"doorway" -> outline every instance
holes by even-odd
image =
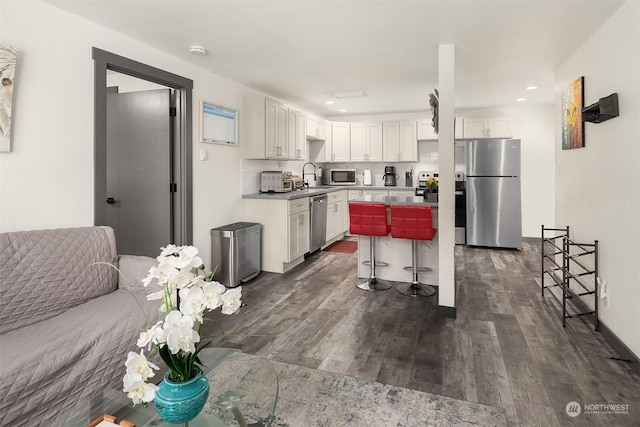
[[[181,245],[192,244],[192,212],[191,101],[192,81],[93,47],[93,56],[95,68],[94,177],[94,225],[110,225],[116,232],[118,254],[157,256],[160,247],[170,243]],[[138,89],[128,89],[123,93],[112,84],[115,80]]]

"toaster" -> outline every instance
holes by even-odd
[[[291,172],[279,171],[263,171],[261,174],[261,185],[260,192],[264,193],[269,192],[280,193],[293,191],[293,181]]]

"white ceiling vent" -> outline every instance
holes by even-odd
[[[350,91],[336,92],[332,93],[333,96],[338,99],[357,98],[369,97],[372,95],[367,91],[363,90],[359,90],[357,91]]]

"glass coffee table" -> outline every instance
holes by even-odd
[[[272,420],[278,397],[278,380],[276,372],[267,359],[257,356],[249,355],[233,349],[219,348],[203,349],[199,354],[204,366],[203,370],[209,379],[210,389],[208,400],[199,416],[184,426],[191,427],[221,427],[226,426],[253,427],[267,427]],[[116,415],[118,422],[124,420],[134,423],[138,427],[168,427],[177,425],[166,423],[158,417],[152,402],[146,407],[139,405],[134,406],[121,390],[107,389],[90,400],[79,404],[69,412],[57,418],[53,425],[57,427],[85,427],[103,414]]]

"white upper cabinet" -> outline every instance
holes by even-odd
[[[400,148],[400,129],[399,122],[383,122],[383,161],[397,161]]]
[[[383,133],[382,122],[370,122],[366,124],[367,132],[367,155],[366,161],[377,162],[383,161]]]
[[[426,119],[422,120],[417,120],[417,141],[428,140],[437,140],[438,136],[435,132],[432,123],[432,119]]]
[[[383,161],[390,162],[417,161],[417,146],[416,123],[414,120],[409,122],[387,122],[383,123]]]
[[[306,125],[306,135],[308,139],[315,140],[326,140],[326,121],[318,117],[311,114],[307,114],[306,117],[307,124]]]
[[[382,136],[383,132],[381,122],[357,122],[351,124],[351,162],[381,162],[383,158]]]
[[[465,139],[480,138],[508,138],[512,137],[511,123],[511,119],[507,117],[498,117],[494,118],[463,118],[463,136]]]
[[[455,118],[455,122],[454,137],[456,139],[462,139],[463,137],[463,119],[461,118]]]
[[[288,125],[289,113],[288,106],[270,98],[262,96],[245,98],[244,103],[243,138],[245,149],[245,157],[252,159],[289,159],[288,137],[289,131]]]
[[[306,139],[306,132],[307,118],[305,113],[294,109],[289,108],[288,126],[289,158],[297,160],[305,160],[307,156],[306,149],[307,142]]]
[[[341,122],[331,122],[331,138],[325,141],[325,147],[326,161],[331,162],[350,162],[350,124]]]
[[[399,161],[410,161],[414,162],[418,160],[417,155],[417,146],[416,123],[415,121],[410,121],[408,122],[400,122],[400,152]]]
[[[358,162],[362,162],[366,161],[368,149],[367,145],[367,124],[363,122],[357,123],[350,123],[350,155],[351,161]]]

